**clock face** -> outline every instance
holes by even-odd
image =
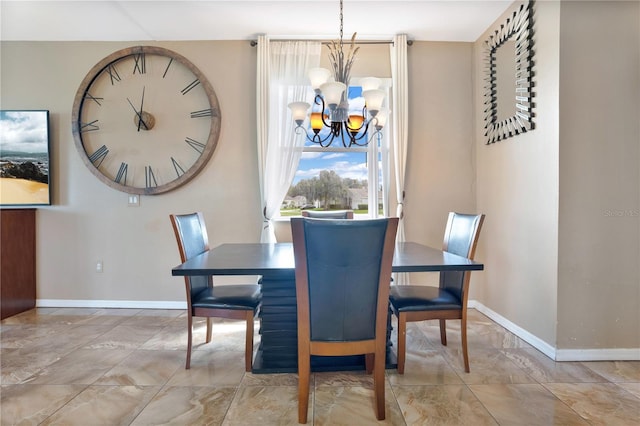
[[[72,116],[72,129],[76,146],[89,170],[108,186],[127,193],[152,195],[167,192],[188,182],[202,169],[215,150],[220,130],[221,115],[214,90],[203,74],[189,61],[181,55],[161,47],[139,46],[117,51],[104,59],[91,69],[79,87],[74,102]]]

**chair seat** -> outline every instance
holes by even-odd
[[[234,310],[253,310],[255,311],[261,300],[261,293],[259,285],[221,285],[206,288],[192,297],[192,307],[197,308],[227,309]]]
[[[404,312],[434,310],[453,310],[462,308],[462,302],[450,292],[436,287],[416,285],[392,285],[390,289],[390,302],[393,308],[397,312]]]

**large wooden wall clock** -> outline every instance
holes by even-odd
[[[221,116],[215,91],[201,71],[182,55],[164,48],[149,46],[137,46],[117,51],[97,63],[84,78],[75,96],[72,113],[72,130],[76,146],[86,166],[102,182],[113,188],[127,193],[153,195],[170,191],[190,181],[204,167],[216,148],[220,132]]]

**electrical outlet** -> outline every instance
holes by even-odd
[[[102,273],[103,271],[103,264],[102,260],[98,260],[96,263],[96,272],[98,273]]]
[[[140,199],[139,195],[135,194],[133,194],[128,196],[128,206],[137,207],[140,205]]]

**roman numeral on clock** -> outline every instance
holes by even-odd
[[[202,110],[191,112],[190,116],[191,118],[210,117],[214,116],[214,110],[212,109],[205,109],[203,110]]]
[[[106,70],[110,77],[111,83],[113,85],[117,82],[121,81],[121,78],[115,66],[116,65],[110,64],[106,69]]]
[[[185,174],[185,171],[173,157],[171,157],[171,161],[172,163],[177,176],[178,177],[179,177]]]
[[[109,152],[109,149],[105,146],[107,145],[102,145],[102,146],[92,153],[89,157],[89,159],[97,169],[100,166],[105,158]]]
[[[157,181],[152,169],[151,166],[145,166],[145,184],[146,188],[157,187]]]
[[[164,79],[166,76],[169,69],[173,62],[173,58],[171,58],[168,63],[163,74],[162,78]]]
[[[181,91],[182,94],[185,95],[194,88],[200,84],[200,80],[198,79],[196,79],[188,85],[183,89]]]
[[[95,97],[88,92],[85,95],[84,99],[93,100],[97,105],[101,106],[103,105],[99,102],[105,98],[99,97]]]
[[[133,74],[136,74],[136,70],[139,74],[145,74],[146,72],[146,57],[144,53],[142,53],[134,55],[135,64],[134,65]]]
[[[185,142],[189,145],[199,153],[201,154],[204,152],[205,144],[202,143],[195,140],[191,138],[187,137],[186,139],[185,137]]]
[[[114,181],[122,185],[126,185],[127,178],[128,164],[124,162],[122,162],[120,166],[119,170]]]
[[[96,131],[99,130],[99,126],[96,124],[99,120],[94,120],[88,123],[80,123],[80,132]]]

